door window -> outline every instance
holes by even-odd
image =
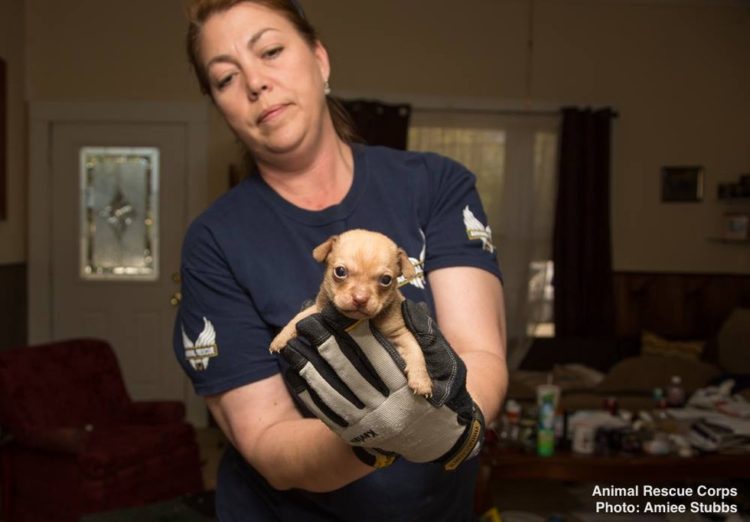
[[[80,210],[81,214],[80,253],[80,274],[83,279],[152,280],[158,280],[159,252],[159,152],[158,148],[82,147],[80,153]]]

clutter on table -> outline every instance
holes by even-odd
[[[526,406],[512,399],[507,401],[501,419],[488,429],[487,444],[494,451],[535,453],[542,457],[552,456],[557,449],[584,455],[610,455],[623,454],[676,455],[687,457],[706,452],[750,452],[750,404],[740,395],[733,394],[734,381],[728,380],[719,385],[698,389],[687,399],[680,376],[676,375],[662,388],[656,388],[653,393],[653,406],[650,410],[630,411],[619,408],[617,396],[605,397],[601,409],[571,412],[561,409],[561,388],[553,383],[550,376],[545,384],[537,385],[537,401]]]

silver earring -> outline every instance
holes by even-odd
[[[328,80],[326,80],[324,84],[324,93],[326,96],[331,94],[331,89]]]

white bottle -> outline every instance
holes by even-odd
[[[685,392],[682,386],[681,379],[679,376],[672,376],[670,384],[667,389],[666,398],[666,403],[668,407],[675,408],[684,406],[685,402]]]

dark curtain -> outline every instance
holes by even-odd
[[[339,100],[352,118],[356,132],[363,142],[370,145],[381,145],[405,151],[407,145],[409,122],[412,108],[406,104],[385,104],[377,101],[367,100]]]
[[[614,335],[614,308],[610,221],[610,153],[611,121],[616,114],[609,108],[595,109],[564,108],[562,112],[562,130],[560,147],[558,189],[553,240],[554,283],[554,311],[555,335],[562,338],[602,337]]]

